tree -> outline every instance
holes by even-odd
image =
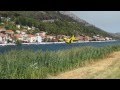
[[[22,45],[22,42],[20,40],[16,40],[15,44],[18,45]]]

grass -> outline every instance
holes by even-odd
[[[99,78],[104,79],[120,79],[120,71],[119,73],[120,65],[120,60],[118,59],[114,59],[114,62],[109,66],[103,70],[99,71],[94,74],[90,75],[89,75],[85,78],[92,79],[101,79]]]
[[[0,78],[3,79],[32,79],[47,78],[48,75],[56,75],[59,73],[74,69],[75,68],[82,66],[87,62],[89,63],[90,62],[96,61],[100,59],[104,58],[111,53],[115,51],[119,51],[120,50],[120,46],[116,45],[117,46],[110,46],[99,48],[89,47],[85,47],[79,48],[81,47],[73,48],[68,50],[56,51],[48,51],[44,52],[40,51],[36,52],[29,50],[15,50],[11,51],[1,54],[0,55]]]

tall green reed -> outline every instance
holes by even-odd
[[[115,45],[113,46],[109,46],[100,48],[90,47],[79,47],[68,49],[70,50],[48,51],[45,52],[41,51],[35,52],[31,50],[12,50],[12,51],[1,54],[0,55],[0,78],[13,79],[34,79],[43,78],[47,78],[48,75],[56,75],[59,73],[64,72],[68,70],[73,70],[71,69],[77,68],[81,66],[83,66],[87,63],[93,62],[106,57],[111,53],[115,51],[120,51],[120,47],[119,45]]]

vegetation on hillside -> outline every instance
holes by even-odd
[[[9,17],[12,19],[10,20],[16,23],[14,24],[19,24],[21,25],[28,26],[32,27],[33,26],[39,29],[36,30],[31,32],[34,33],[41,31],[45,31],[49,33],[48,34],[58,35],[59,34],[71,35],[76,34],[82,34],[90,36],[96,35],[98,34],[105,37],[105,36],[112,37],[114,37],[110,35],[110,34],[98,28],[95,28],[97,27],[90,25],[92,26],[86,26],[85,23],[79,22],[78,22],[74,20],[70,17],[66,15],[61,14],[59,11],[0,11],[0,16],[3,17]],[[16,29],[14,25],[10,25],[10,24],[5,26],[6,28],[15,30]],[[54,22],[50,23],[52,22],[42,22],[42,20],[54,20]]]

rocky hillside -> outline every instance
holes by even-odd
[[[72,13],[73,12],[67,11],[60,11],[61,14],[66,15],[70,17],[74,20],[78,22],[86,24],[87,27],[87,25],[91,26],[91,24],[90,24],[84,20],[81,19]]]
[[[112,33],[110,34],[114,37],[116,37],[116,39],[120,39],[120,33],[119,32],[117,33]]]

